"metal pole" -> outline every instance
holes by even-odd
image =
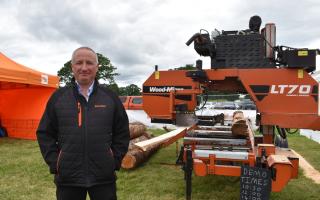
[[[191,200],[192,186],[192,174],[193,166],[192,151],[190,147],[187,147],[186,152],[186,157],[185,172],[186,190],[186,200]]]

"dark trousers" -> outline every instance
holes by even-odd
[[[110,184],[98,185],[87,188],[83,187],[62,186],[57,186],[56,194],[57,198],[57,200],[86,200],[87,193],[89,194],[90,200],[115,200],[117,199],[116,194],[116,183],[114,183]]]

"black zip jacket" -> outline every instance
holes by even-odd
[[[55,184],[62,185],[88,187],[99,184],[109,183],[115,181],[115,170],[119,170],[122,159],[128,150],[129,136],[128,117],[120,100],[114,93],[107,89],[102,87],[95,80],[93,91],[89,98],[88,103],[83,96],[79,94],[75,83],[70,87],[59,88],[50,98],[37,130],[37,137],[41,152],[45,161],[48,165],[51,173],[55,174]]]

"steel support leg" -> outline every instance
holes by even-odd
[[[186,188],[186,200],[191,200],[192,186],[192,179],[193,163],[192,154],[192,150],[188,147],[186,150],[186,161],[184,169],[185,174]]]

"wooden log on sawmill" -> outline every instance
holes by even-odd
[[[247,137],[249,134],[248,130],[248,126],[246,122],[246,120],[242,111],[235,111],[233,115],[232,125],[231,132],[232,130],[232,135],[239,137]]]
[[[145,133],[146,129],[146,126],[143,124],[139,122],[132,122],[134,123],[130,123],[129,126],[130,135],[130,139],[136,138],[141,136]]]

